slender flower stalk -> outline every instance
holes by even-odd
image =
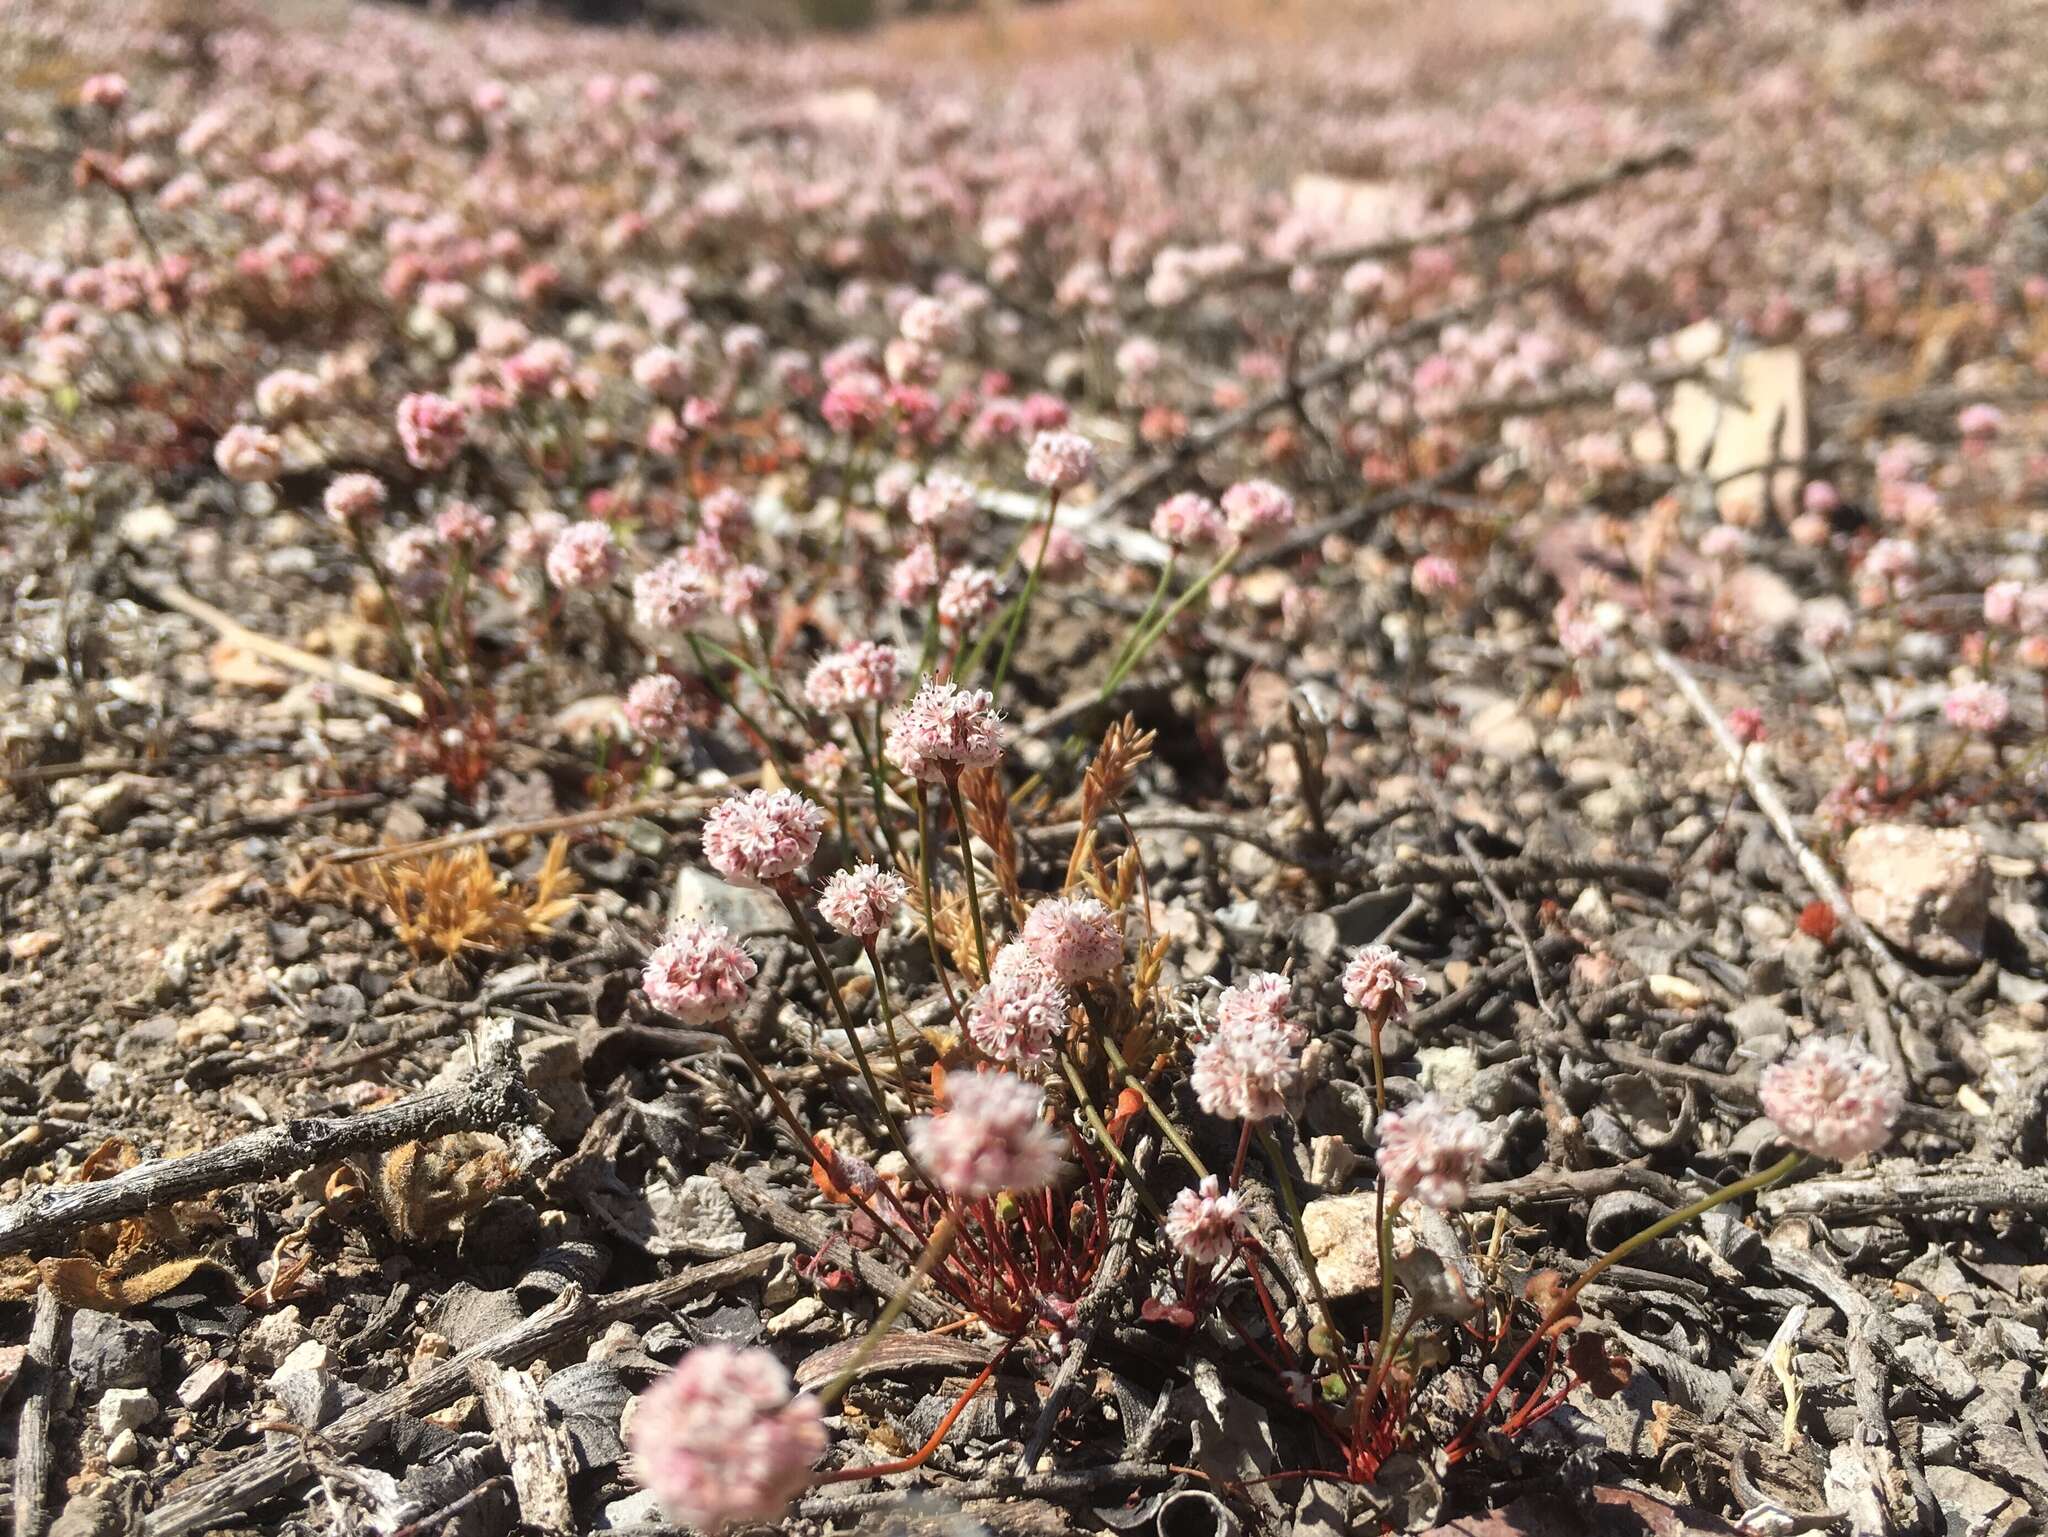
[[[959,786],[959,775],[956,770],[944,777],[954,815],[961,854],[966,888],[967,902],[981,975],[985,980],[989,974],[989,960],[982,916],[979,902],[977,879],[964,798]]]
[[[1233,542],[1152,623],[1150,627],[1138,633],[1124,658],[1112,670],[1097,698],[1107,699],[1143,660],[1160,638],[1169,631],[1179,616],[1219,578],[1231,569],[1246,547],[1240,542]]]
[[[1007,677],[1016,647],[1040,583],[1061,496],[1060,488],[1056,485],[1048,489],[1046,514],[1039,526],[1040,537],[1036,553],[1023,590],[1013,610],[991,684],[993,690],[1000,691]]]

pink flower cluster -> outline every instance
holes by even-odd
[[[1028,914],[1019,936],[1022,947],[1062,985],[1069,986],[1112,973],[1123,959],[1122,936],[1114,915],[1097,899],[1084,897],[1075,899],[1055,899],[1039,902]]]
[[[795,791],[755,789],[723,801],[707,815],[701,836],[705,858],[722,877],[741,884],[778,887],[794,876],[812,859],[828,819],[824,810]]]
[[[674,1369],[642,1393],[634,1406],[629,1440],[635,1478],[656,1497],[671,1521],[717,1534],[734,1525],[778,1521],[809,1481],[828,1444],[820,1402],[809,1393],[797,1394],[787,1369],[767,1350],[714,1343],[692,1349]]]
[[[1229,531],[1223,515],[1210,499],[1194,492],[1181,492],[1169,498],[1154,510],[1150,528],[1156,537],[1177,549],[1192,549],[1217,545]]]
[[[695,710],[682,681],[670,673],[653,673],[636,680],[627,693],[621,709],[628,728],[643,741],[674,749],[685,741]]]
[[[1294,500],[1285,490],[1268,480],[1252,480],[1231,485],[1222,495],[1221,507],[1230,531],[1243,541],[1250,543],[1277,536],[1292,528],[1296,515]]]
[[[1012,944],[999,953],[992,965],[989,981],[969,1002],[963,1022],[967,1033],[978,1049],[993,1060],[1020,1068],[1035,1068],[1045,1060],[1054,1040],[1064,1032],[1073,999],[1060,980],[1020,944]]]
[[[1884,1146],[1903,1107],[1903,1095],[1895,1078],[1879,1059],[1846,1039],[1815,1036],[1763,1071],[1757,1087],[1762,1108],[1786,1140],[1803,1151],[1844,1163]]]
[[[1469,1186],[1484,1157],[1488,1140],[1477,1115],[1469,1109],[1453,1109],[1433,1095],[1426,1095],[1402,1110],[1389,1112],[1378,1122],[1378,1166],[1391,1196],[1443,1210],[1459,1209],[1467,1202]]]
[[[372,474],[353,472],[336,477],[327,487],[323,497],[323,504],[330,519],[340,526],[358,528],[376,519],[385,508],[387,495],[384,483]]]
[[[841,934],[869,941],[889,926],[908,894],[904,879],[869,863],[838,871],[827,880],[819,899],[820,912],[828,924]]]
[[[620,557],[610,525],[600,520],[590,519],[570,524],[557,535],[547,553],[545,568],[549,581],[564,591],[593,589],[607,585],[617,573]]]
[[[460,452],[467,438],[468,416],[463,406],[443,395],[427,392],[410,394],[402,399],[396,413],[396,425],[407,461],[417,470],[434,471],[446,468]]]
[[[1064,491],[1080,485],[1093,472],[1095,456],[1092,444],[1079,434],[1064,430],[1050,430],[1037,434],[1026,453],[1025,477],[1035,485],[1054,491]]]
[[[942,1112],[912,1121],[909,1138],[916,1158],[946,1194],[973,1200],[1009,1191],[1022,1194],[1045,1188],[1058,1178],[1064,1162],[1064,1140],[1043,1118],[1044,1090],[1005,1072],[993,1072],[952,1074],[947,1081],[947,1108]]]
[[[1265,1120],[1285,1114],[1302,1081],[1300,1040],[1292,1027],[1270,1013],[1246,1007],[1232,1012],[1230,1019],[1219,1018],[1214,1031],[1193,1050],[1190,1084],[1203,1111],[1227,1120]]]
[[[1003,731],[989,691],[963,689],[954,683],[927,678],[892,725],[886,741],[885,755],[900,771],[926,783],[951,779],[965,768],[993,767],[1003,755]]]
[[[642,989],[656,1008],[694,1028],[724,1021],[745,1004],[758,966],[722,924],[687,920],[673,925],[649,957],[642,971]]]
[[[807,675],[803,688],[805,699],[813,708],[827,714],[847,713],[868,705],[887,702],[895,697],[899,681],[899,656],[894,646],[863,640],[820,659]]]
[[[634,620],[648,630],[664,633],[684,632],[693,627],[714,600],[717,578],[698,560],[687,554],[667,558],[636,577],[633,584]]]
[[[1348,963],[1342,978],[1343,994],[1347,1004],[1380,1025],[1406,1017],[1408,1000],[1421,992],[1425,980],[1395,951],[1385,944],[1362,947]]]

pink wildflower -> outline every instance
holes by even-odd
[[[1094,449],[1087,439],[1073,432],[1056,429],[1039,432],[1026,453],[1025,476],[1034,484],[1053,491],[1064,491],[1079,485],[1093,472],[1095,458]]]
[[[927,600],[938,582],[937,555],[929,544],[919,544],[891,568],[888,579],[890,598],[901,607],[917,607]]]
[[[794,791],[755,789],[723,801],[707,815],[702,834],[703,853],[713,868],[726,879],[746,885],[778,886],[793,877],[813,857],[827,819],[824,810]]]
[[[853,712],[865,705],[892,700],[897,692],[899,660],[894,646],[864,640],[820,659],[807,675],[803,688],[806,701],[815,709],[827,714]]]
[[[258,411],[268,421],[282,423],[300,419],[323,401],[327,392],[325,383],[317,376],[302,370],[286,368],[273,371],[258,382],[253,397]]]
[[[722,578],[720,603],[722,611],[730,617],[737,618],[754,610],[769,586],[770,578],[766,569],[754,564],[744,564],[726,571]]]
[[[1987,402],[1977,402],[1965,407],[1957,415],[1957,429],[1965,439],[1986,440],[1995,437],[2002,431],[2005,420],[2003,412],[1997,407]]]
[[[1202,1267],[1219,1264],[1234,1255],[1244,1225],[1240,1199],[1235,1192],[1223,1193],[1216,1175],[1203,1176],[1198,1186],[1181,1190],[1167,1210],[1165,1226],[1169,1240],[1184,1258]]]
[[[459,454],[467,435],[468,420],[465,408],[447,397],[432,393],[413,393],[402,398],[396,414],[397,428],[408,463],[416,469],[434,471],[446,468]]]
[[[898,769],[921,781],[937,782],[951,778],[965,767],[991,767],[1002,758],[1003,732],[990,692],[964,689],[951,682],[927,678],[890,728],[884,754]]]
[[[986,614],[994,602],[998,583],[997,574],[985,567],[962,565],[948,574],[939,592],[937,610],[941,623],[956,630],[968,628]]]
[[[1041,1118],[1045,1093],[1040,1087],[1003,1072],[953,1073],[947,1082],[948,1108],[941,1114],[916,1118],[909,1130],[914,1155],[946,1193],[969,1200],[1005,1192],[1028,1193],[1048,1186],[1059,1176],[1065,1147],[1059,1134]]]
[[[2022,596],[2025,590],[2024,584],[2016,580],[1999,580],[1986,587],[1982,600],[1985,623],[2000,628],[2011,628],[2017,624]]]
[[[993,1060],[1022,1068],[1035,1068],[1044,1060],[1055,1037],[1064,1030],[1073,999],[1052,972],[1035,965],[993,966],[989,983],[975,994],[966,1008],[965,1031],[976,1046]]]
[[[230,427],[217,442],[214,455],[217,466],[229,479],[245,483],[269,482],[276,479],[283,469],[283,445],[275,436],[261,428],[247,424],[237,424]]]
[[[1279,1021],[1248,1014],[1219,1024],[1211,1036],[1194,1050],[1189,1081],[1204,1111],[1229,1120],[1265,1120],[1285,1113],[1289,1099],[1301,1085],[1300,1047],[1290,1029]]]
[[[470,502],[455,499],[445,504],[436,514],[435,533],[445,543],[477,548],[488,542],[496,530],[497,520]]]
[[[1380,1025],[1405,1018],[1409,999],[1422,991],[1424,980],[1395,950],[1385,945],[1369,945],[1357,951],[1345,969],[1342,980],[1343,995],[1347,1004]]]
[[[618,570],[619,556],[610,525],[595,519],[572,523],[555,538],[546,556],[546,571],[549,579],[556,587],[566,590],[598,588],[609,582]]]
[[[777,1522],[810,1481],[813,1467],[828,1447],[821,1405],[811,1393],[796,1393],[787,1370],[767,1350],[714,1343],[691,1349],[674,1370],[644,1391],[636,1402],[630,1436],[634,1478],[653,1494],[670,1520],[717,1534],[734,1525]]]
[[[838,871],[827,882],[819,898],[820,912],[830,926],[841,934],[869,941],[889,926],[908,893],[904,879],[869,863]]]
[[[642,973],[642,988],[654,1006],[693,1028],[726,1020],[747,1002],[750,985],[758,966],[722,924],[691,921],[675,924],[648,958]]]
[[[1262,971],[1249,974],[1240,982],[1225,988],[1217,1000],[1214,1026],[1219,1032],[1263,1025],[1278,1029],[1297,1047],[1306,1043],[1307,1030],[1292,1013],[1292,989],[1288,979],[1280,973]]]
[[[2010,700],[2005,691],[1985,681],[1972,680],[1951,688],[1943,703],[1943,712],[1949,723],[1961,730],[1984,735],[1994,734],[2005,725],[2010,715]]]
[[[687,556],[673,556],[637,576],[633,585],[634,616],[637,622],[649,630],[666,632],[685,631],[695,624],[712,600],[715,583],[711,574],[697,561]]]
[[[1468,1109],[1452,1109],[1432,1095],[1426,1095],[1403,1110],[1388,1113],[1379,1123],[1378,1165],[1392,1196],[1442,1210],[1460,1209],[1468,1199],[1468,1187],[1484,1156],[1487,1138],[1476,1114]]]
[[[680,679],[668,673],[653,673],[636,680],[628,690],[622,709],[628,728],[638,737],[651,743],[672,747],[684,740],[695,711]]]
[[[127,101],[130,88],[126,77],[118,73],[108,72],[89,76],[80,84],[79,97],[82,104],[111,111],[117,109]]]
[[[934,471],[921,483],[910,489],[905,500],[905,507],[911,522],[920,529],[942,533],[959,533],[972,521],[976,508],[976,499],[973,487],[961,477],[945,471]]]
[[[1738,744],[1745,747],[1763,742],[1766,736],[1765,724],[1761,712],[1753,707],[1743,706],[1728,711],[1725,724]]]
[[[1151,523],[1152,534],[1177,549],[1189,549],[1215,545],[1221,541],[1228,529],[1222,515],[1213,502],[1196,492],[1181,492],[1161,503],[1154,511]]]
[[[1086,548],[1080,539],[1068,529],[1055,525],[1048,528],[1040,524],[1029,532],[1019,544],[1018,557],[1025,570],[1039,568],[1044,579],[1058,582],[1065,581],[1079,574],[1085,566]],[[1040,545],[1045,546],[1041,564]]]
[[[1903,1093],[1882,1061],[1848,1040],[1815,1036],[1763,1071],[1758,1088],[1763,1109],[1788,1143],[1809,1152],[1841,1163],[1883,1147],[1903,1106]]]
[[[1250,542],[1282,533],[1291,528],[1295,520],[1295,507],[1292,497],[1280,487],[1267,480],[1252,480],[1231,485],[1222,495],[1221,507],[1229,527],[1240,539]]]
[[[330,519],[344,527],[360,527],[374,520],[386,505],[386,487],[376,476],[365,473],[348,473],[337,477],[326,489],[323,499],[325,509]]]
[[[1461,575],[1455,562],[1448,557],[1438,554],[1424,555],[1415,562],[1410,574],[1410,582],[1413,589],[1419,596],[1426,598],[1456,591],[1461,584]]]
[[[1087,898],[1043,900],[1031,909],[1020,934],[1020,944],[1062,984],[1067,986],[1112,973],[1123,958],[1122,936],[1113,914],[1099,900]]]

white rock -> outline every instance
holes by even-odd
[[[826,1310],[822,1301],[815,1296],[804,1296],[786,1309],[765,1320],[765,1332],[771,1337],[781,1337],[806,1328],[823,1316]]]
[[[1304,1232],[1322,1284],[1332,1298],[1360,1296],[1377,1290],[1380,1279],[1376,1227],[1376,1199],[1370,1193],[1321,1198],[1308,1203],[1302,1214]],[[1414,1252],[1415,1240],[1402,1217],[1397,1216],[1393,1230],[1393,1250],[1397,1259]]]
[[[185,1408],[198,1408],[220,1395],[230,1374],[231,1368],[225,1360],[213,1359],[202,1363],[181,1382],[176,1391],[178,1400]]]
[[[124,1429],[110,1439],[107,1450],[107,1461],[111,1467],[132,1467],[140,1461],[141,1451],[140,1441],[133,1430]]]
[[[98,1404],[97,1417],[102,1434],[111,1439],[123,1431],[135,1429],[150,1424],[158,1415],[158,1405],[153,1395],[146,1389],[132,1388],[114,1388],[103,1395]]]
[[[1983,846],[1975,834],[1963,828],[1930,828],[1899,824],[1877,824],[1856,829],[1843,848],[1842,865],[1852,909],[1889,942],[1936,966],[1959,968],[1975,964],[1982,957],[1992,884]]]

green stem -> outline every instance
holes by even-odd
[[[1141,1202],[1158,1221],[1165,1223],[1166,1211],[1143,1183],[1128,1156],[1113,1140],[1092,1101],[1070,1056],[1063,1048],[1058,1048],[1058,1054],[1063,1073],[1069,1083],[1078,1107],[1100,1146],[1125,1177]]]
[[[1150,625],[1159,611],[1175,573],[1179,551],[1173,547],[1162,567],[1159,580],[1145,609],[1133,624],[1112,663],[1112,671],[1121,666],[1129,656],[1138,639]]]
[[[835,1402],[850,1384],[906,1308],[911,1297],[938,1267],[952,1247],[958,1229],[954,1217],[949,1213],[936,1227],[916,1265],[869,1328],[853,1356],[818,1394],[820,1401],[828,1406]]]
[[[383,603],[389,627],[408,681],[417,678],[417,662],[400,606],[381,566],[370,550],[365,532],[351,521],[349,531],[356,555],[370,571]]]
[[[1059,490],[1051,489],[1048,493],[1046,514],[1040,529],[1040,543],[1023,591],[1012,617],[991,685],[992,691],[1000,693],[1011,663],[1018,640],[1040,582],[1059,503]]]
[[[1151,1118],[1178,1154],[1199,1178],[1208,1178],[1210,1171],[1172,1122],[1146,1086],[1133,1071],[1111,1038],[1108,1031],[1098,1026],[1096,1032],[1098,1041],[1127,1086],[1139,1094]]]
[[[877,985],[878,1014],[883,1023],[891,1056],[897,1071],[899,1088],[908,1098],[910,1081],[909,1072],[902,1054],[900,1042],[895,1022],[895,1010],[885,970],[877,945],[872,938],[863,942]]]
[[[693,633],[685,637],[703,677],[718,698],[760,742],[764,752],[780,778],[788,783],[792,778],[772,739],[739,703],[737,691],[728,689],[712,668],[702,649],[708,644],[730,658],[730,653],[708,641],[702,641]]]
[[[989,963],[986,942],[978,896],[977,881],[964,799],[959,787],[959,774],[955,772],[947,775],[946,783],[955,818],[965,877],[967,900],[982,980],[989,977]]]
[[[1170,628],[1184,610],[1234,564],[1245,547],[1241,544],[1232,544],[1182,593],[1150,627],[1139,635],[1130,652],[1112,672],[1098,697],[1106,699],[1142,661],[1151,648]]]
[[[874,803],[878,829],[893,861],[900,862],[901,856],[887,809],[885,785],[879,750],[881,735],[881,703],[875,705],[876,740],[871,743],[862,726],[858,714],[848,716],[850,729],[862,756],[868,782]]]
[[[1279,1145],[1265,1124],[1259,1123],[1256,1134],[1273,1173],[1299,1258],[1305,1270],[1310,1289],[1334,1346],[1338,1348],[1340,1365],[1348,1381],[1351,1372],[1341,1349],[1343,1336],[1336,1323],[1332,1308],[1320,1278],[1313,1253],[1308,1243],[1298,1198]]]
[[[933,891],[928,797],[921,781],[913,781],[918,823],[919,847],[918,868],[928,947],[934,968],[945,994],[952,1018],[960,1018],[961,1007],[952,985],[946,962],[940,951],[936,933],[936,913]]]

